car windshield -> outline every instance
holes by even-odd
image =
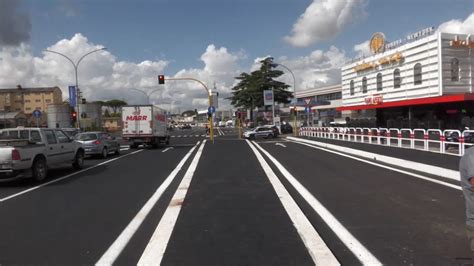
[[[0,0],[0,266],[19,265],[297,265],[474,265],[474,0],[28,0]]]
[[[93,133],[80,133],[82,134],[78,134],[75,139],[81,141],[85,141],[96,140],[98,138],[97,134]]]

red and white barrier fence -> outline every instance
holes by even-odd
[[[414,149],[462,156],[467,148],[474,146],[474,130],[467,130],[463,131],[448,129],[443,131],[438,129],[412,129],[404,128],[400,129],[396,128],[364,128],[342,127],[302,127],[299,132],[299,136],[331,139],[387,146]]]

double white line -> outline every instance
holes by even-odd
[[[256,143],[247,141],[263,168],[267,176],[272,184],[282,203],[309,252],[315,264],[326,265],[339,265],[338,261],[329,249],[291,196],[260,153],[255,147],[256,147],[272,161],[277,168],[282,174],[285,179],[291,184],[327,225],[358,259],[364,265],[382,265],[382,263],[355,238],[311,193],[280,163],[270,154]]]
[[[145,251],[140,260],[139,264],[149,264],[156,265],[160,264],[162,258],[170,237],[172,231],[181,208],[181,204],[185,196],[195,170],[202,153],[206,140],[204,140],[194,158],[170,203]],[[170,174],[161,185],[114,242],[97,262],[96,265],[112,265],[124,249],[149,214],[164,192],[175,178],[193,152],[199,146],[199,141],[183,158],[178,165]]]

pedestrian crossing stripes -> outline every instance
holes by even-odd
[[[172,138],[185,138],[200,137],[209,137],[209,135],[201,134],[203,135],[175,135],[169,136]],[[214,137],[216,137],[219,135],[214,135]]]

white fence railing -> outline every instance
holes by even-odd
[[[342,127],[302,127],[299,132],[300,136],[331,139],[354,142],[380,145],[387,146],[404,148],[421,150],[454,155],[462,156],[467,148],[474,146],[474,130],[467,130],[463,131],[448,129],[443,131],[438,129],[412,129],[404,128],[400,129],[396,128],[364,128]]]

